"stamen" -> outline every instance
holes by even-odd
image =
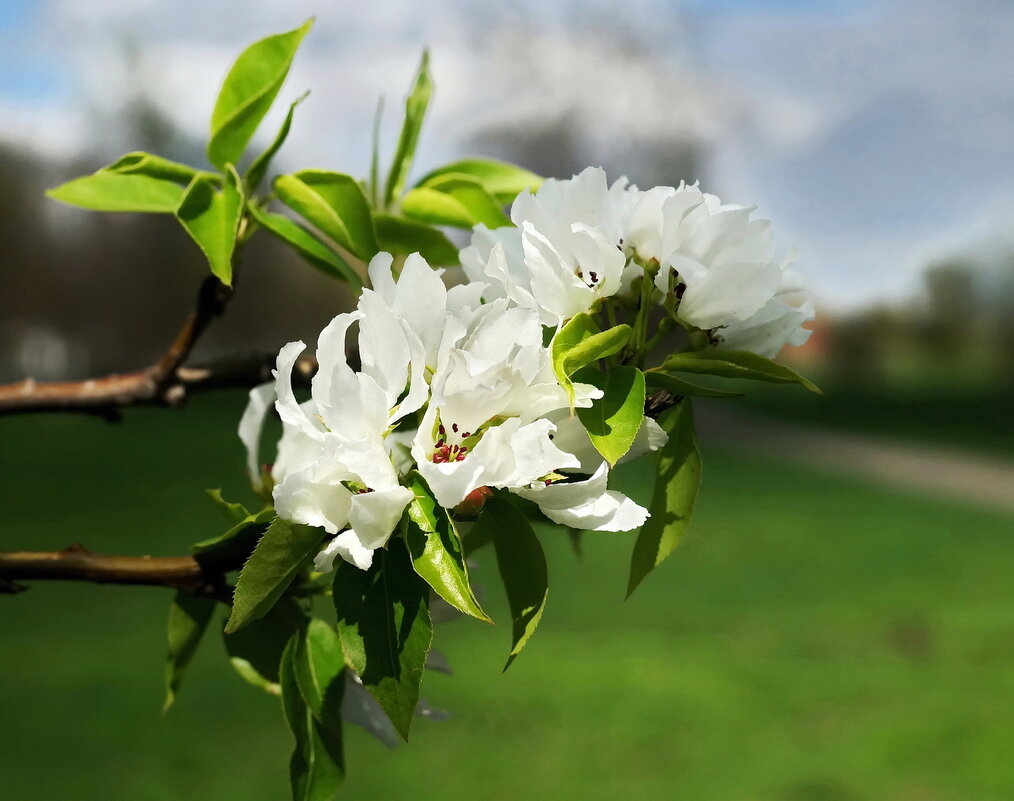
[[[468,448],[453,444],[449,445],[440,440],[435,445],[435,449],[430,461],[434,463],[441,463],[456,462],[464,460],[468,452]]]

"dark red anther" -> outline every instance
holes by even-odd
[[[458,427],[456,423],[452,423],[452,431],[455,433],[459,432],[458,431]]]

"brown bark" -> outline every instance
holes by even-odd
[[[93,552],[80,545],[73,545],[59,552],[0,551],[0,592],[18,592],[26,588],[18,582],[37,580],[68,580],[110,584],[153,586],[162,586],[199,594],[217,596],[224,591],[222,574],[239,566],[225,563],[201,563],[191,556],[160,557],[107,555]]]

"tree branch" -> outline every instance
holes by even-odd
[[[221,314],[233,291],[214,276],[208,276],[202,283],[193,310],[163,356],[155,364],[134,372],[75,382],[38,382],[30,378],[14,384],[0,385],[0,415],[36,412],[73,412],[97,414],[111,420],[119,419],[119,408],[135,405],[155,405],[178,406],[186,399],[186,386],[178,379],[178,371],[211,321]]]
[[[176,372],[178,382],[185,388],[186,394],[190,395],[209,390],[228,388],[249,388],[271,380],[277,357],[275,353],[265,354],[250,353],[234,355],[199,366],[189,367],[180,367]],[[298,359],[293,368],[293,384],[297,386],[309,386],[310,380],[316,372],[318,364],[315,357],[303,356]]]
[[[17,581],[44,580],[71,580],[110,584],[162,586],[198,594],[220,597],[224,590],[222,575],[240,565],[223,562],[200,562],[192,556],[163,557],[106,555],[93,552],[80,545],[74,545],[61,551],[52,552],[0,551],[0,592],[19,592],[26,588]]]
[[[271,380],[276,354],[252,353],[235,355],[196,366],[183,366],[197,340],[211,321],[222,312],[230,291],[215,278],[209,278],[203,283],[195,311],[190,316],[168,350],[156,364],[134,372],[75,382],[37,382],[31,379],[0,386],[0,416],[26,413],[61,412],[95,414],[114,421],[119,419],[119,409],[130,406],[181,406],[189,396],[211,390],[227,388],[249,388]],[[308,385],[317,368],[316,358],[305,355],[297,361],[293,373],[294,383]]]

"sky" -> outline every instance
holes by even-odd
[[[318,18],[280,98],[285,101],[310,88],[285,151],[295,166],[316,166],[363,174],[367,165],[371,119],[379,96],[387,98],[383,145],[391,152],[402,100],[423,47],[430,46],[437,93],[417,159],[421,169],[473,152],[482,134],[505,124],[534,124],[549,115],[567,115],[592,158],[611,159],[644,143],[681,139],[696,142],[705,155],[701,185],[729,202],[754,205],[773,222],[779,245],[799,251],[798,265],[822,305],[844,309],[908,295],[928,262],[1006,234],[1014,214],[1014,4],[1004,0],[826,0],[654,0],[479,3],[462,0],[373,0],[369,3],[311,0],[5,0],[0,5],[0,140],[18,143],[59,161],[82,156],[98,165],[135,146],[117,133],[116,119],[124,98],[142,86],[159,109],[191,136],[203,137],[219,81],[239,49],[260,36],[294,27],[313,14]],[[270,135],[280,111],[263,126]]]

